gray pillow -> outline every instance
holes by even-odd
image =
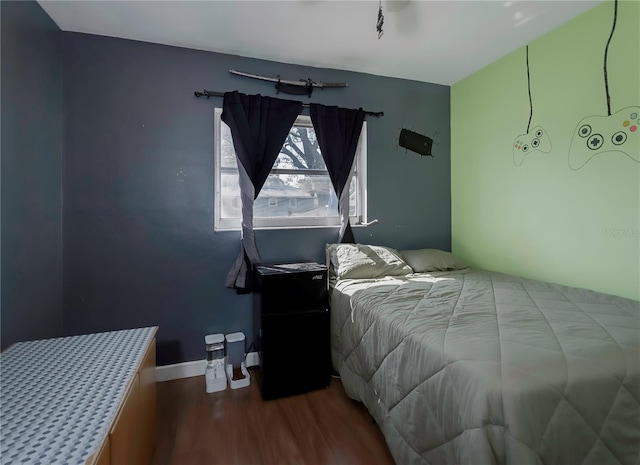
[[[388,276],[399,276],[409,274],[413,272],[410,266],[402,259],[397,250],[388,247],[358,244],[327,244],[326,249],[331,273],[339,279],[354,279],[377,278]]]
[[[437,249],[418,249],[416,250],[407,250],[399,252],[402,257],[411,267],[417,273],[435,271],[444,271],[459,270],[469,268],[467,263],[448,252]]]

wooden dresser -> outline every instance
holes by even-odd
[[[156,404],[155,377],[156,348],[155,337],[158,327],[136,329],[26,342],[15,344],[0,355],[1,383],[0,456],[3,464],[13,464],[142,465],[151,463],[155,445],[155,424]]]

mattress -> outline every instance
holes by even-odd
[[[91,455],[97,452],[107,434],[125,394],[129,382],[135,374],[158,327],[142,328],[25,342],[14,344],[0,355],[1,392],[0,447],[0,462],[5,465],[14,464],[52,465],[59,464],[84,464]]]
[[[640,464],[640,303],[619,297],[475,269],[459,271],[368,279],[340,279],[331,289],[331,329],[332,361],[349,396],[364,403],[381,429],[397,464]]]

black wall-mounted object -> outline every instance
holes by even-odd
[[[314,81],[310,78],[306,79],[292,80],[281,79],[279,76],[276,78],[268,77],[239,71],[232,69],[228,70],[232,74],[275,83],[277,93],[281,92],[296,95],[308,95],[310,98],[315,87],[320,89],[329,88],[339,88],[348,87],[348,83],[338,82],[332,82]]]
[[[425,136],[403,128],[400,133],[399,144],[402,147],[417,153],[423,156],[432,156],[431,152],[433,140],[427,136]]]

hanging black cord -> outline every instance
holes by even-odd
[[[607,106],[607,110],[609,117],[611,114],[610,95],[608,85],[607,65],[608,51],[609,45],[613,36],[617,22],[617,18],[618,0],[614,0],[614,16],[613,23],[610,35],[607,42],[605,49],[604,60],[604,77],[606,94]]]
[[[380,39],[381,38],[383,34],[383,30],[384,16],[383,16],[381,0],[380,0],[377,20],[377,24],[376,28],[378,33],[378,39]]]
[[[529,47],[527,44],[526,49],[526,60],[527,74],[528,90],[530,109],[530,114],[529,121],[527,127],[526,133],[528,134],[530,129],[530,125],[532,120],[533,112],[532,100],[531,91],[530,75],[529,62]]]

